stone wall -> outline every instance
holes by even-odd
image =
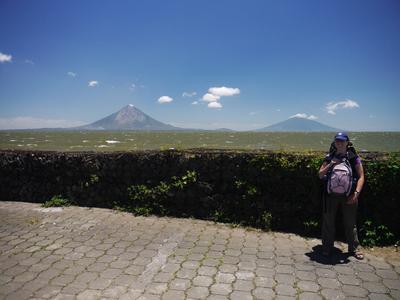
[[[290,154],[286,153],[203,150],[177,151],[115,152],[110,153],[72,152],[0,151],[0,199],[10,201],[45,202],[57,194],[81,206],[114,207],[129,209],[136,213],[142,212],[185,217],[193,217],[241,224],[270,229],[314,234],[318,234],[321,211],[321,193],[324,187],[317,175],[324,153]],[[359,223],[369,219],[377,225],[386,225],[398,238],[400,231],[400,223],[398,219],[400,201],[397,189],[400,185],[399,179],[398,156],[394,158],[383,154],[362,154],[367,181],[361,196],[359,208]],[[142,193],[137,197],[127,192],[131,186],[140,187]],[[194,171],[195,181],[186,184],[185,174],[189,171]]]

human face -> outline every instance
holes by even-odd
[[[339,140],[335,140],[335,145],[338,151],[338,152],[343,153],[345,153],[347,149],[348,141]]]

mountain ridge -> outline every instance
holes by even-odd
[[[260,132],[334,132],[341,131],[340,129],[329,126],[316,121],[298,117],[293,117],[288,119],[274,124],[266,127],[255,130],[255,131]]]

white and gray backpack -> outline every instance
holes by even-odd
[[[347,158],[342,158],[342,161],[334,165],[328,174],[327,189],[328,194],[336,195],[349,196],[352,190],[353,184],[353,174],[351,164]]]

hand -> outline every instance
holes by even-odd
[[[347,202],[345,203],[352,205],[352,204],[356,204],[358,201],[358,193],[353,193],[347,198]]]
[[[334,158],[331,160],[331,164],[334,165],[340,162],[338,159]]]

